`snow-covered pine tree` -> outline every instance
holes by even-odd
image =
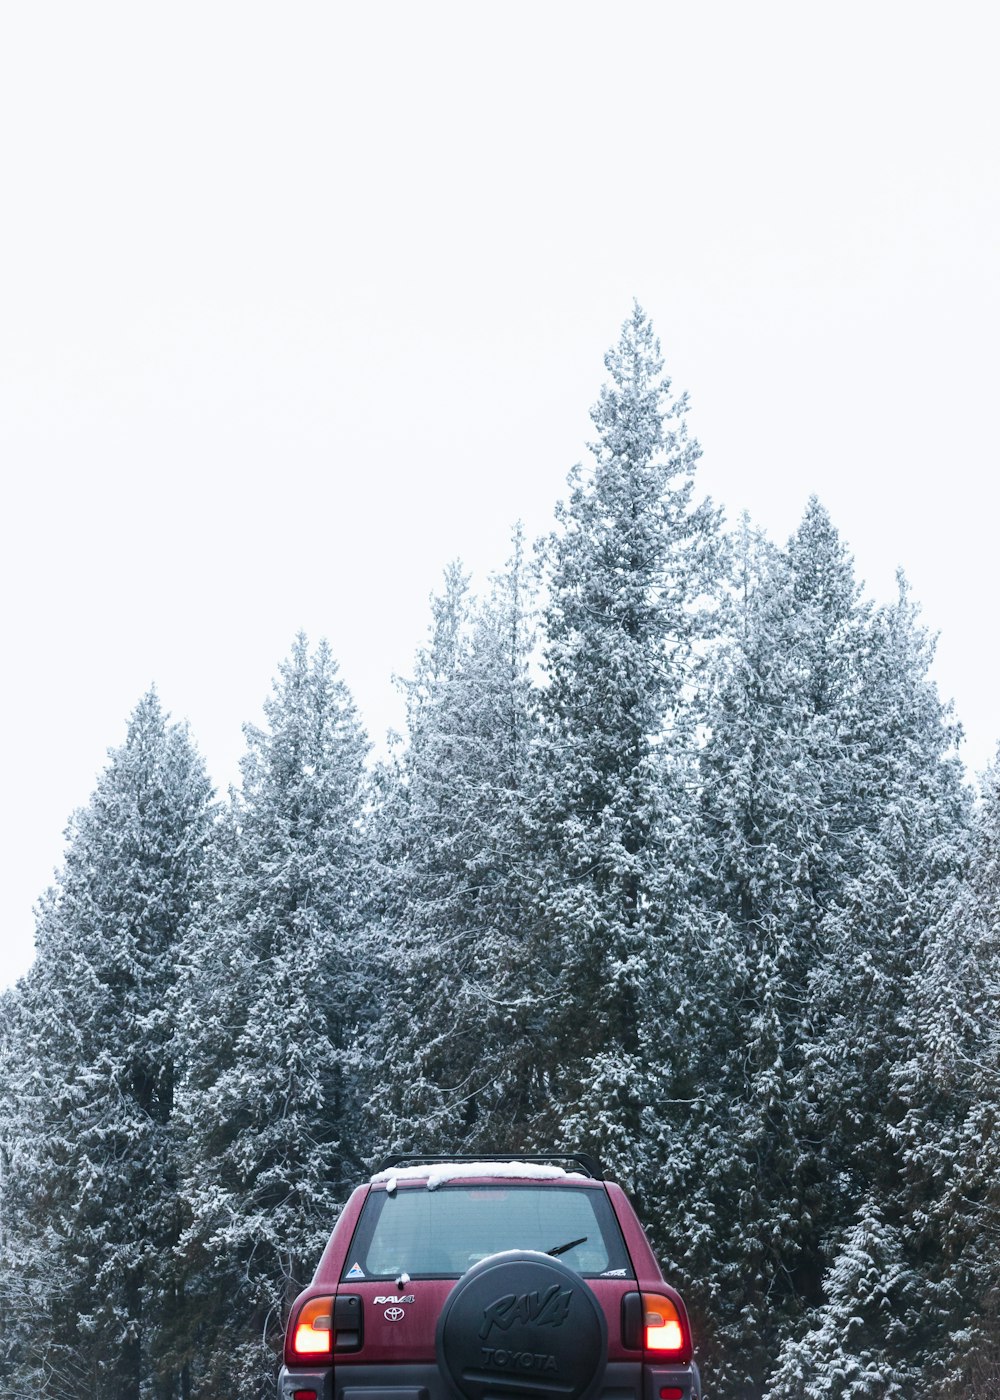
[[[975,817],[966,879],[954,882],[953,900],[925,939],[923,952],[907,983],[911,1055],[893,1068],[893,1101],[905,1110],[893,1134],[900,1161],[900,1204],[922,1275],[924,1303],[923,1345],[925,1389],[949,1400],[982,1400],[1000,1393],[1000,1277],[996,1265],[1000,1220],[1000,856],[1000,769],[994,767],[984,776],[981,802]]]
[[[927,1227],[927,1209],[942,1186],[907,1163],[904,1144],[909,1096],[904,1087],[917,1040],[922,1036],[929,950],[936,944],[963,872],[970,805],[957,755],[957,732],[928,675],[934,646],[922,628],[903,579],[897,601],[874,612],[840,724],[844,748],[851,756],[841,803],[846,839],[843,881],[824,916],[823,951],[809,988],[816,1031],[812,1075],[816,1128],[837,1174],[838,1190],[831,1204],[839,1223],[867,1201],[900,1241],[899,1266],[915,1279],[909,1298],[912,1311],[904,1326],[891,1325],[885,1301],[886,1355],[899,1374],[917,1374],[933,1366],[949,1292],[939,1239]],[[825,1292],[838,1269],[840,1231],[831,1230],[827,1246],[831,1262]],[[942,1148],[948,1135],[941,1120],[932,1134]]]
[[[71,819],[64,865],[39,908],[35,963],[17,989],[16,1017],[6,1043],[7,1071],[1,1131],[4,1184],[0,1261],[14,1390],[68,1400],[134,1400],[175,1396],[179,1382],[164,1355],[164,1337],[172,1322],[179,1288],[174,1252],[179,1230],[173,1029],[169,1007],[179,945],[200,908],[213,815],[209,781],[184,727],[169,723],[152,691],[132,713],[124,745],[113,751],[89,804]]]
[[[877,1206],[866,1198],[855,1221],[847,1231],[826,1280],[826,1300],[814,1313],[804,1340],[788,1342],[767,1390],[767,1400],[906,1400],[929,1393],[922,1388],[920,1367],[909,1353],[910,1336],[921,1320],[920,1288],[914,1271],[905,1261],[902,1233],[884,1221]]]
[[[722,1394],[760,1395],[776,1355],[817,1322],[849,1223],[868,1203],[900,1241],[907,1237],[896,1192],[897,1170],[888,1130],[891,1070],[905,1050],[904,1003],[908,971],[954,877],[965,804],[947,719],[926,674],[928,652],[904,592],[896,607],[876,610],[861,601],[849,558],[823,508],[813,500],[785,555],[772,555],[738,604],[742,617],[721,660],[703,763],[705,833],[718,859],[705,899],[722,916],[705,958],[706,1005],[719,1019],[699,1076],[708,1089],[693,1121],[698,1141],[689,1205],[701,1222],[711,1222],[680,1260],[704,1312]],[[911,1371],[918,1341],[912,1329],[896,1333],[912,1351],[895,1359],[901,1373]]]
[[[848,559],[821,507],[813,501],[788,552],[778,552],[744,524],[736,552],[736,586],[723,621],[727,640],[714,658],[700,779],[702,933],[690,950],[701,983],[690,1012],[691,1102],[689,1115],[677,1121],[677,1138],[686,1148],[671,1176],[674,1208],[686,1225],[670,1237],[665,1255],[690,1292],[713,1389],[725,1396],[759,1396],[778,1345],[810,1299],[819,1302],[819,1241],[814,1220],[824,1170],[809,1127],[807,986],[819,948],[823,907],[838,877],[836,707],[857,635],[857,593]]]
[[[15,1394],[22,1386],[20,1363],[30,1331],[30,1310],[21,1284],[22,1270],[27,1264],[28,1277],[37,1277],[38,1265],[22,1257],[16,1270],[11,1266],[14,1247],[26,1248],[30,1242],[21,1238],[18,1227],[21,1200],[25,1198],[24,1181],[11,1177],[12,1163],[21,1153],[24,1133],[23,1076],[31,1042],[24,1027],[24,981],[17,986],[0,992],[0,1266],[0,1394]],[[9,1242],[15,1239],[19,1242],[13,1247]]]
[[[717,584],[718,518],[709,502],[694,502],[694,469],[701,450],[687,432],[687,395],[673,396],[650,320],[637,304],[605,361],[609,377],[591,414],[597,433],[592,471],[573,469],[569,499],[557,509],[558,528],[547,544],[544,667],[548,681],[541,695],[542,728],[533,787],[537,887],[531,967],[540,988],[537,1073],[543,1101],[530,1129],[538,1143],[593,1148],[639,1193],[658,1172],[657,1101],[671,1094],[666,1062],[685,1029],[677,1014],[685,943],[690,775],[695,717],[691,699],[693,666],[707,630],[705,601]]]
[[[956,1379],[955,1393],[971,1400],[985,1400],[1000,1393],[1000,1271],[997,1266],[1000,1231],[1000,753],[983,781],[983,798],[977,817],[969,881],[972,898],[964,923],[965,934],[958,957],[946,941],[939,951],[939,987],[955,978],[957,967],[962,967],[958,983],[968,989],[962,1003],[965,1025],[953,1029],[947,1059],[939,1053],[937,1059],[945,1074],[961,1078],[968,1107],[962,1126],[953,1185],[935,1212],[947,1245],[948,1279],[956,1296],[967,1303],[968,1335],[955,1325],[940,1356]],[[946,1018],[939,1015],[928,1023],[941,1025]],[[965,1048],[959,1036],[965,1030]]]
[[[383,983],[381,1012],[372,1036],[370,1101],[378,1117],[382,1150],[501,1151],[516,1146],[532,1049],[527,1029],[532,1005],[524,966],[522,929],[524,870],[528,857],[523,809],[525,777],[534,724],[528,662],[531,645],[531,592],[520,529],[516,532],[512,557],[484,603],[470,598],[467,579],[457,564],[446,570],[443,593],[433,599],[429,644],[417,654],[414,678],[406,683],[408,744],[382,773],[382,798],[376,826],[382,880],[378,946]],[[380,1073],[381,1053],[392,1046],[393,1074]]]
[[[892,1073],[909,1048],[913,1029],[906,991],[914,985],[931,932],[954,899],[964,866],[971,805],[957,751],[958,732],[929,677],[934,645],[922,627],[904,579],[900,578],[898,600],[873,612],[855,666],[855,678],[841,706],[839,740],[848,760],[838,804],[845,820],[843,877],[824,919],[825,958],[814,974],[812,996],[822,1021],[821,1046],[831,1082],[822,1090],[828,1103],[846,1094],[854,1109],[826,1124],[830,1135],[844,1136],[843,1153],[866,1181],[874,1180],[886,1158],[882,1129],[892,1108]]]
[[[247,726],[241,791],[234,794],[220,845],[212,903],[185,947],[179,1019],[186,1027],[179,1115],[188,1141],[183,1178],[192,1216],[184,1240],[188,1264],[189,1344],[195,1352],[194,1396],[271,1397],[275,1358],[287,1305],[310,1275],[346,1192],[368,1155],[356,1095],[358,1035],[370,1012],[367,957],[363,938],[364,868],[362,827],[367,743],[346,687],[325,641],[312,653],[300,634],[264,705],[267,727]]]

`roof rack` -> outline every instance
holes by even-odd
[[[604,1180],[603,1168],[597,1158],[588,1154],[572,1153],[441,1154],[408,1153],[394,1155],[385,1159],[378,1170],[385,1171],[410,1164],[415,1165],[420,1164],[490,1162],[505,1163],[512,1160],[530,1163],[575,1163],[584,1175],[600,1181]]]

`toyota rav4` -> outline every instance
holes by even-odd
[[[700,1400],[700,1384],[686,1308],[677,1292],[666,1283],[635,1212],[621,1188],[607,1180],[593,1158],[458,1159],[431,1162],[397,1157],[349,1197],[311,1282],[289,1312],[278,1400]]]

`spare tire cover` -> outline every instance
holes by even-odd
[[[444,1304],[437,1328],[436,1345],[438,1365],[465,1400],[487,1400],[491,1396],[528,1396],[543,1400],[580,1400],[594,1390],[603,1375],[607,1352],[607,1325],[599,1302],[581,1277],[556,1258],[531,1251],[505,1251],[480,1260],[457,1283]]]

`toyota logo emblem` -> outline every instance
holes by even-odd
[[[387,1320],[391,1322],[396,1322],[402,1319],[405,1314],[405,1309],[398,1307],[390,1307],[385,1310],[384,1315]]]

